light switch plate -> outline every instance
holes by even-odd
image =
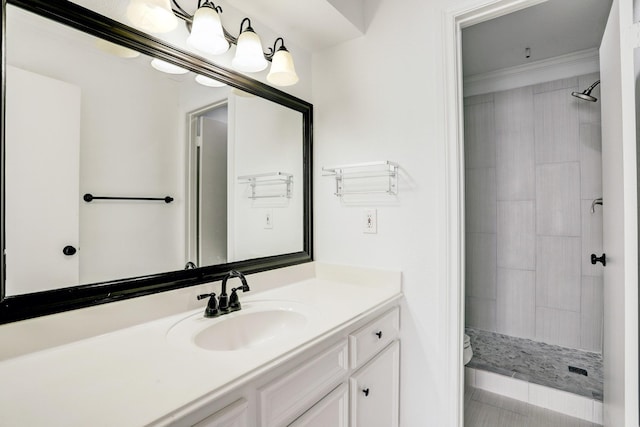
[[[365,209],[363,212],[363,233],[373,234],[377,234],[377,209]]]
[[[263,221],[263,225],[264,229],[273,229],[273,210],[269,209],[265,211]]]

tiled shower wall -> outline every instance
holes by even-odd
[[[590,253],[602,254],[602,206],[596,206],[595,214],[591,213],[591,201],[602,196],[600,102],[592,103],[571,96],[571,91],[582,91],[599,78],[597,73],[510,90],[465,98],[466,230],[466,326],[568,347],[602,352],[603,296],[602,265],[590,265]],[[592,93],[599,98],[599,87]]]

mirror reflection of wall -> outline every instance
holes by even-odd
[[[224,103],[215,104],[188,114],[191,125],[190,163],[191,177],[188,203],[192,213],[187,231],[189,238],[189,260],[199,265],[237,261],[299,251],[303,246],[302,161],[302,114],[271,102],[233,89]],[[222,223],[226,224],[226,235],[221,228]]]
[[[7,178],[6,207],[7,296],[64,287],[120,279],[183,269],[187,261],[192,261],[189,239],[190,208],[187,203],[188,141],[190,112],[227,101],[231,92],[229,87],[209,87],[195,82],[193,73],[167,74],[150,67],[151,59],[8,5],[6,17],[6,62],[12,73],[7,78],[7,165]],[[300,217],[290,219],[284,214],[281,228],[292,227],[291,234],[300,234],[295,244],[279,242],[277,232],[272,232],[264,238],[241,218],[236,221],[231,215],[252,216],[230,204],[229,187],[235,192],[241,164],[255,164],[253,154],[262,155],[261,170],[281,169],[295,172],[302,180],[302,114],[255,97],[262,102],[287,111],[295,118],[287,123],[240,115],[235,115],[233,133],[243,134],[242,128],[249,128],[258,135],[267,135],[275,141],[283,141],[295,135],[291,154],[281,147],[267,156],[258,144],[266,144],[265,139],[249,135],[241,151],[233,151],[233,159],[216,159],[216,169],[203,168],[202,175],[208,179],[207,203],[220,211],[217,221],[208,223],[210,239],[200,245],[226,249],[199,259],[198,266],[202,266],[303,250],[302,184],[295,198],[289,198],[287,211]],[[84,193],[109,196],[173,197],[172,203],[145,201],[82,201]],[[259,246],[246,250],[229,240],[232,235]],[[22,100],[22,119],[12,119],[16,99]],[[17,87],[18,75],[34,77],[23,84],[23,92]],[[62,254],[67,245],[77,250],[73,255]],[[65,119],[68,123],[68,130],[55,130]],[[65,141],[66,149],[54,141],[56,137]],[[256,203],[242,208],[256,211]],[[76,134],[75,140],[65,135]]]
[[[231,261],[267,256],[272,253],[289,253],[299,250],[303,245],[302,163],[303,151],[300,142],[302,138],[302,114],[254,96],[240,96],[233,94],[229,97],[230,117],[234,118],[230,131],[233,135],[233,148],[232,175],[236,177],[233,206],[234,210],[229,226],[233,245],[230,250]],[[254,188],[238,177],[260,175]],[[291,175],[289,186],[283,176],[277,173]],[[253,126],[244,126],[250,116]]]

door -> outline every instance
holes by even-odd
[[[399,341],[395,341],[351,377],[350,381],[351,427],[397,427],[399,423]]]
[[[78,250],[79,234],[79,159],[81,90],[77,86],[7,65],[6,86],[6,170],[6,296],[15,295],[74,285],[79,282],[79,255],[72,250],[62,251],[67,245]]]
[[[614,0],[600,49],[601,86],[603,187],[603,247],[608,262],[604,270],[604,426],[638,426],[638,287],[637,184],[634,85],[633,46],[628,42],[633,19],[631,0]]]
[[[200,119],[200,142],[199,151],[200,155],[199,182],[199,213],[198,217],[199,229],[198,237],[199,245],[199,266],[217,265],[227,262],[227,127],[226,123],[203,116]]]

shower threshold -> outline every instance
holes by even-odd
[[[466,367],[493,373],[579,395],[602,402],[603,398],[603,371],[602,354],[568,348],[466,327],[466,334],[470,336],[473,353],[473,357]]]

